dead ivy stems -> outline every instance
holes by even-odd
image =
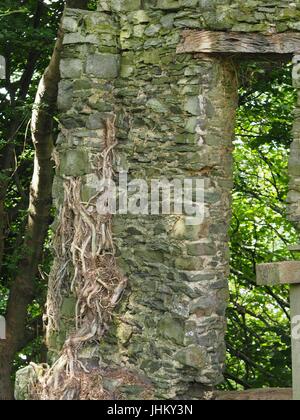
[[[70,296],[70,292],[76,297],[75,328],[66,341],[60,356],[52,367],[46,369],[38,387],[39,399],[47,400],[52,399],[74,399],[80,396],[80,379],[89,372],[80,360],[80,352],[86,344],[100,341],[108,330],[113,311],[120,299],[127,284],[117,267],[112,234],[112,215],[99,215],[96,206],[97,199],[104,191],[99,192],[86,203],[82,203],[81,196],[82,185],[80,178],[66,177],[64,181],[64,201],[59,213],[59,222],[54,240],[54,248],[56,257],[50,281],[47,307],[49,331],[60,331],[60,321],[59,312],[65,296]],[[100,179],[108,181],[113,179],[114,175],[113,165],[114,159],[114,150],[117,145],[115,130],[115,118],[106,120],[105,141],[105,148],[102,153],[98,155],[95,164],[95,171]],[[73,271],[72,276],[70,266]],[[72,279],[70,285],[70,275]]]

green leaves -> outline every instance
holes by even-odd
[[[285,218],[285,203],[288,186],[288,166],[289,146],[292,140],[293,111],[296,95],[291,85],[291,67],[285,64],[276,67],[268,65],[264,67],[247,63],[241,67],[241,79],[243,83],[240,93],[240,106],[238,111],[236,132],[233,204],[233,216],[231,228],[231,253],[230,304],[228,310],[228,331],[227,338],[228,348],[227,371],[231,379],[227,380],[226,387],[230,389],[238,387],[291,386],[291,380],[289,301],[287,288],[263,288],[255,285],[255,264],[263,262],[278,261],[293,258],[286,245],[297,242],[297,234]]]

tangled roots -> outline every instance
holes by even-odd
[[[114,309],[118,303],[126,286],[127,282],[118,269],[115,258],[115,252],[112,235],[112,218],[111,214],[99,215],[96,208],[96,201],[103,192],[102,190],[87,203],[83,203],[81,199],[81,182],[79,178],[67,177],[64,181],[64,201],[59,214],[59,222],[54,240],[55,260],[50,279],[47,307],[48,325],[48,331],[59,331],[60,325],[60,310],[64,297],[73,294],[76,299],[75,323],[74,330],[67,339],[62,350],[60,357],[52,367],[45,369],[44,374],[35,388],[35,393],[42,399],[59,399],[70,400],[79,398],[84,387],[86,396],[91,393],[89,399],[94,399],[93,392],[87,390],[87,376],[92,379],[91,383],[96,380],[95,372],[89,372],[79,359],[79,353],[86,344],[100,341],[109,328],[109,323]],[[97,158],[95,171],[100,180],[112,180],[114,175],[113,169],[114,149],[117,144],[115,137],[114,121],[106,120],[105,149]],[[101,394],[105,400],[105,394],[100,384],[97,384],[97,397]]]

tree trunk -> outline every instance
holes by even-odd
[[[6,141],[6,146],[1,150],[0,157],[0,163],[2,174],[2,178],[0,182],[0,274],[1,272],[5,249],[5,238],[6,240],[5,230],[7,223],[7,215],[5,209],[5,202],[12,174],[15,170],[16,156],[15,138],[19,129],[22,125],[22,112],[18,111],[18,108],[23,106],[25,100],[28,94],[36,68],[36,64],[41,54],[33,47],[29,52],[26,65],[20,80],[20,86],[18,90],[18,96],[12,87],[11,78],[10,59],[7,59],[6,74],[6,83],[5,87],[10,94],[12,111],[12,119],[9,125],[8,134]],[[45,4],[42,2],[38,2],[36,8],[33,26],[33,30],[38,30],[41,23],[41,19],[45,10]]]
[[[11,400],[12,398],[13,392],[13,388],[11,378],[11,368],[8,360],[9,356],[6,347],[6,342],[2,341],[0,341],[0,399],[3,400]]]
[[[52,132],[53,128],[53,117],[56,110],[58,87],[60,76],[59,67],[63,38],[63,32],[60,27],[54,50],[49,65],[40,81],[33,109],[31,129],[32,133],[32,139],[35,149],[34,171],[31,185],[27,229],[23,247],[23,253],[18,270],[19,274],[11,287],[7,309],[6,319],[7,323],[7,335],[6,340],[0,342],[0,400],[13,400],[13,386],[12,381],[13,363],[16,353],[26,345],[26,326],[27,310],[35,295],[34,281],[42,255],[44,243],[49,225],[50,211],[52,204],[53,165],[51,161],[53,146]],[[66,0],[67,7],[87,9],[88,0]],[[3,251],[0,246],[0,258]],[[4,226],[0,225],[1,233]]]
[[[6,317],[7,325],[7,339],[0,344],[0,400],[13,399],[13,387],[11,381],[13,362],[16,353],[21,350],[24,345],[27,313],[27,309],[35,294],[34,282],[43,250],[43,246],[49,224],[50,211],[52,203],[51,194],[53,175],[53,164],[51,160],[53,145],[52,137],[53,123],[53,116],[56,109],[57,96],[59,77],[59,65],[63,34],[60,30],[54,51],[49,65],[40,82],[32,114],[32,138],[35,149],[34,171],[31,186],[27,230],[23,246],[23,253],[19,267],[19,273],[12,286],[9,298]]]

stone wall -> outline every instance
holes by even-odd
[[[83,179],[82,200],[86,203],[96,193],[93,187],[96,175],[95,160],[104,147],[105,120],[114,115],[118,144],[114,171],[129,170],[129,178],[202,178],[205,186],[205,219],[199,226],[188,225],[186,216],[115,216],[113,227],[118,264],[128,281],[128,287],[113,319],[109,333],[101,343],[85,349],[82,358],[100,358],[103,366],[116,367],[120,366],[138,371],[154,384],[155,398],[201,397],[205,390],[221,382],[225,356],[224,334],[226,325],[225,312],[228,295],[227,279],[229,271],[228,230],[230,219],[230,202],[232,183],[232,139],[237,98],[237,79],[235,67],[229,59],[175,53],[183,28],[246,31],[282,31],[299,29],[300,1],[250,1],[202,0],[101,0],[96,12],[69,9],[64,20],[65,33],[59,99],[61,130],[57,147],[58,168],[54,186],[54,201],[59,210],[63,200],[63,180],[66,175]],[[72,268],[62,290],[64,299],[60,307],[61,319],[59,326],[48,328],[48,344],[53,358],[57,356],[68,334],[74,327],[75,300],[70,291]],[[124,397],[140,398],[141,388],[127,386]],[[54,264],[60,264],[59,254]]]
[[[294,113],[295,120],[294,121],[293,134],[294,140],[291,146],[291,150],[289,162],[289,171],[290,177],[288,199],[288,216],[290,221],[294,223],[298,230],[300,227],[300,95],[300,55],[295,55],[293,59],[293,71],[292,75],[293,79],[293,85],[297,90],[298,94],[298,98],[296,106]]]

